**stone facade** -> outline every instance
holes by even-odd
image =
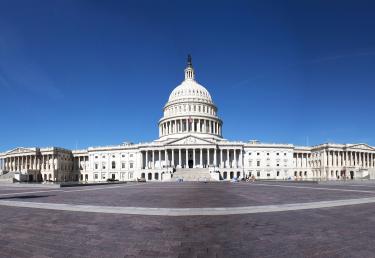
[[[369,178],[369,172],[375,168],[375,148],[363,143],[353,144],[334,144],[328,143],[315,146],[295,146],[291,144],[268,144],[257,141],[241,142],[229,141],[223,138],[222,131],[223,122],[218,115],[218,110],[207,90],[195,80],[195,74],[190,57],[185,72],[185,80],[173,90],[163,110],[163,116],[159,122],[159,138],[153,142],[136,144],[128,143],[112,146],[89,147],[88,149],[72,151],[56,147],[46,148],[18,148],[0,154],[0,173],[16,172],[27,176],[27,181],[73,181],[98,182],[110,179],[125,181],[134,181],[141,178],[151,181],[167,181],[173,179],[179,171],[191,169],[192,173],[205,171],[213,180],[229,180],[235,177],[240,178],[252,176],[261,179],[312,179],[327,180]]]

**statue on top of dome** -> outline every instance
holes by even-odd
[[[192,67],[192,59],[190,54],[188,54],[187,62],[188,66],[188,67]]]

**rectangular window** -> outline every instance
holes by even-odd
[[[106,169],[106,165],[103,161],[102,165],[102,169]]]
[[[95,163],[95,168],[97,171],[98,167],[98,163]]]
[[[257,161],[257,165],[259,168],[260,164],[260,161]]]
[[[122,165],[122,169],[125,169],[125,162],[123,162]]]
[[[94,174],[94,179],[98,179],[98,174]]]
[[[260,171],[257,171],[257,177],[260,177]]]
[[[281,175],[280,174],[279,170],[278,172],[277,170],[277,176]]]
[[[133,163],[130,163],[130,167],[132,170],[133,166]]]

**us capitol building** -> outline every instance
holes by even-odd
[[[194,181],[199,180],[229,180],[234,177],[241,178],[254,175],[258,179],[317,179],[326,180],[370,178],[373,173],[375,165],[375,148],[363,143],[353,144],[337,144],[327,143],[314,146],[295,146],[291,144],[268,144],[253,140],[248,142],[234,141],[229,141],[224,138],[222,133],[223,123],[218,114],[218,109],[214,103],[209,92],[195,80],[195,72],[189,55],[185,75],[185,80],[172,91],[163,109],[163,116],[158,122],[159,138],[153,142],[136,144],[126,143],[114,146],[91,147],[83,150],[71,150],[55,147],[41,148],[37,147],[29,148],[19,147],[0,154],[0,180],[38,181],[53,181],[57,182],[66,181],[98,182],[110,179],[122,181],[134,181],[141,178],[151,181],[167,181],[181,179]]]

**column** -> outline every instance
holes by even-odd
[[[186,169],[188,166],[188,148],[186,148],[186,154],[185,167]]]
[[[233,150],[234,154],[234,167],[237,168],[238,168],[237,160],[236,153],[237,152],[236,149]]]
[[[176,166],[175,165],[174,158],[174,149],[170,150],[172,151],[172,167]]]
[[[145,168],[148,169],[148,151],[147,150],[145,151],[146,159],[145,157],[146,164]]]
[[[210,164],[210,148],[207,148],[207,166],[211,165]]]
[[[168,151],[169,150],[165,149],[165,163],[167,167],[169,166],[169,162]]]
[[[197,128],[198,126],[197,130],[200,134],[201,131],[201,126],[200,128],[201,124],[201,119],[198,119],[198,123]]]
[[[229,149],[226,149],[227,153],[227,159],[226,162],[229,169],[230,166],[230,162],[229,158],[230,160]]]
[[[242,147],[240,150],[240,154],[239,158],[240,168],[243,168],[243,159],[242,155],[243,157],[242,149]]]
[[[181,169],[182,166],[181,157],[181,149],[178,149],[178,165]]]
[[[161,150],[158,150],[158,154],[159,168],[161,169],[162,168],[161,155]]]
[[[186,118],[186,129],[185,127],[187,133],[189,130],[188,118],[187,120]]]
[[[155,152],[156,151],[152,150],[152,167],[154,170],[155,166]]]
[[[194,159],[196,159],[195,155],[196,149],[193,148],[193,168],[195,168],[196,164],[196,160]]]
[[[217,150],[215,145],[214,152],[214,166],[217,167]]]
[[[223,150],[221,149],[219,149],[220,153],[220,167],[223,168]]]
[[[203,168],[203,151],[201,147],[200,150],[200,167]]]

